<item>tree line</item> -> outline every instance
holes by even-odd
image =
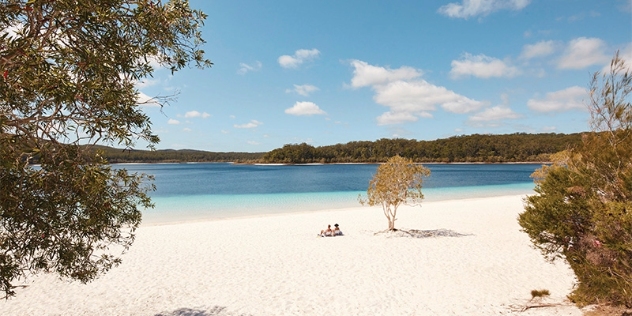
[[[106,158],[109,163],[152,163],[161,162],[166,163],[171,162],[175,163],[184,162],[251,162],[258,161],[265,153],[229,152],[213,152],[187,149],[181,150],[147,150],[125,149],[120,149],[104,146],[95,146],[94,150],[98,152]]]
[[[384,162],[396,155],[411,159],[416,162],[472,162],[491,163],[514,162],[550,162],[550,155],[567,149],[581,142],[581,134],[560,134],[552,133],[538,134],[516,133],[503,135],[482,135],[478,134],[463,136],[458,136],[430,141],[420,141],[412,139],[380,139],[376,141],[355,141],[344,144],[316,147],[305,143],[299,144],[287,144],[281,148],[275,149],[263,155],[261,161],[265,163],[337,163]]]
[[[373,163],[384,162],[396,155],[411,159],[416,162],[470,162],[491,163],[514,162],[550,162],[550,155],[567,149],[581,143],[581,134],[558,134],[554,133],[538,134],[516,133],[503,135],[482,135],[478,134],[427,141],[422,141],[411,139],[381,139],[374,141],[353,141],[347,143],[316,147],[305,143],[297,144],[288,144],[268,152],[214,152],[195,150],[151,150],[119,149],[103,146],[93,147],[111,163],[198,162],[274,163]]]

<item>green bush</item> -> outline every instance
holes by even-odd
[[[525,199],[525,211],[519,217],[519,223],[537,248],[550,260],[561,258],[567,261],[577,276],[578,283],[569,298],[579,305],[602,303],[632,307],[632,107],[628,97],[632,90],[632,79],[630,71],[616,53],[611,65],[611,72],[599,79],[598,72],[593,78],[591,89],[591,110],[594,132],[584,135],[581,145],[555,157],[555,163],[551,166],[546,166],[534,173],[536,183],[535,194]]]

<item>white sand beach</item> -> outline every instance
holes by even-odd
[[[527,235],[521,232],[516,218],[523,208],[522,196],[499,197],[422,203],[422,207],[401,207],[396,224],[398,228],[425,230],[443,229],[455,235],[422,238],[400,237],[373,234],[387,227],[387,222],[380,208],[360,207],[349,209],[287,214],[164,225],[144,226],[139,229],[136,242],[123,257],[123,264],[88,285],[60,280],[54,275],[35,276],[25,281],[26,287],[18,289],[16,297],[0,303],[0,315],[337,315],[582,315],[581,311],[565,300],[575,281],[571,268],[561,261],[551,265],[531,246]],[[529,304],[533,289],[548,289],[552,295],[542,303],[554,305],[519,311]],[[333,223],[339,224],[346,236],[329,238],[316,237],[318,231]]]

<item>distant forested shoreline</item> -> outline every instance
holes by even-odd
[[[265,153],[261,152],[257,153],[237,152],[213,152],[187,149],[177,150],[170,149],[164,150],[150,150],[120,149],[103,146],[95,146],[95,150],[99,151],[101,155],[105,157],[109,163],[165,163],[196,162],[255,162],[260,160]]]
[[[484,135],[478,134],[459,136],[429,141],[423,141],[411,139],[381,139],[374,141],[354,141],[342,144],[315,147],[306,143],[286,145],[268,152],[249,153],[243,152],[213,152],[194,150],[125,150],[102,146],[94,147],[111,163],[204,162],[267,163],[299,164],[304,163],[372,163],[383,162],[392,156],[399,155],[411,159],[416,162],[461,163],[499,163],[522,162],[549,162],[550,155],[580,144],[582,133],[567,134],[549,133],[537,134],[517,133],[501,135]]]

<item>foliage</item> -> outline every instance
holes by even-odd
[[[582,143],[557,158],[555,164],[536,171],[536,194],[526,198],[525,212],[519,215],[519,223],[535,245],[550,259],[561,258],[567,260],[580,282],[570,297],[580,305],[605,302],[632,307],[632,105],[629,98],[632,87],[631,72],[616,53],[611,63],[610,71],[602,75],[597,73],[593,76],[590,95],[593,132],[583,136]]]
[[[330,163],[361,162],[366,163],[385,162],[391,157],[398,154],[417,162],[537,162],[550,161],[553,154],[566,149],[580,142],[580,134],[512,134],[508,135],[474,135],[453,137],[431,141],[422,141],[399,139],[382,139],[375,141],[356,141],[345,144],[317,147],[305,143],[297,144],[287,144],[282,147],[266,153],[220,152],[211,152],[195,150],[157,150],[153,151],[128,149],[117,149],[103,146],[98,148],[109,162],[230,162],[253,163],[253,162],[298,164],[303,163]]]
[[[541,290],[532,290],[531,293],[532,299],[537,298],[535,297],[543,298],[541,297],[546,297],[550,296],[550,294],[549,290],[545,289]]]
[[[266,153],[261,160],[267,163],[307,163],[384,162],[396,155],[409,158],[416,162],[483,162],[488,163],[511,162],[548,162],[551,154],[565,150],[581,141],[581,134],[533,134],[517,133],[506,135],[478,135],[458,136],[430,141],[422,141],[402,139],[382,139],[374,141],[355,141],[344,144],[316,147],[304,143],[300,144],[289,144]]]
[[[196,150],[147,150],[125,149],[119,149],[103,146],[95,146],[95,149],[99,151],[110,163],[140,163],[169,162],[173,163],[182,162],[236,162],[240,163],[255,162],[259,160],[265,153],[222,152],[212,152]]]
[[[394,156],[385,163],[379,166],[374,177],[370,180],[366,199],[360,198],[360,203],[370,205],[368,206],[381,205],[384,213],[388,221],[388,230],[392,231],[396,230],[394,226],[396,220],[397,210],[401,204],[419,204],[423,198],[422,190],[423,177],[430,175],[430,170],[421,165],[415,164],[412,160],[398,156]]]
[[[282,147],[266,153],[226,152],[212,152],[196,150],[153,150],[119,149],[103,146],[96,147],[110,163],[135,162],[203,162],[276,163],[298,164],[303,163],[331,163],[360,162],[367,163],[384,162],[396,154],[412,159],[416,162],[535,162],[550,161],[553,154],[564,150],[582,141],[579,134],[511,134],[509,135],[474,135],[453,137],[431,141],[422,141],[399,139],[382,139],[375,141],[356,141],[345,144],[317,147],[305,143],[297,144],[287,144]]]
[[[151,123],[141,109],[136,83],[152,75],[154,61],[174,72],[192,62],[203,68],[211,65],[199,48],[202,43],[199,28],[205,17],[202,12],[190,9],[187,0],[173,0],[166,3],[147,0],[1,0],[0,5],[0,133],[0,267],[0,288],[7,297],[15,295],[15,282],[35,272],[55,272],[64,277],[88,282],[122,261],[112,253],[112,249],[125,250],[134,242],[134,233],[141,220],[140,207],[152,207],[147,192],[154,187],[143,182],[149,177],[112,169],[104,158],[91,148],[96,142],[131,147],[140,139],[154,145],[159,138],[151,132]],[[38,167],[31,166],[32,159],[37,159]],[[152,102],[164,102],[163,97]]]

